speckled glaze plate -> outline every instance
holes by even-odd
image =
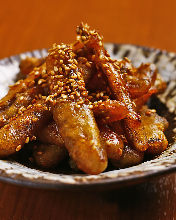
[[[164,116],[168,117],[170,122],[170,126],[166,134],[169,139],[169,147],[163,154],[156,158],[132,167],[123,169],[104,172],[98,175],[76,174],[63,174],[47,172],[28,167],[12,160],[0,160],[0,180],[7,182],[28,186],[39,188],[56,189],[100,189],[104,190],[113,188],[122,187],[144,181],[151,177],[174,171],[176,170],[176,141],[174,141],[174,135],[176,135],[176,63],[176,54],[156,49],[152,49],[135,45],[107,43],[105,45],[112,58],[117,59],[123,58],[125,56],[132,60],[133,64],[137,66],[144,62],[155,63],[158,68],[160,73],[168,85],[164,94],[158,96],[159,101],[157,104],[157,110],[164,108],[166,109]],[[19,70],[19,61],[27,56],[44,57],[48,54],[46,49],[43,49],[25,53],[0,60],[0,99],[8,92],[8,85],[13,83]]]

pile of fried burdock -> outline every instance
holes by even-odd
[[[166,86],[153,64],[141,64],[138,68],[134,67],[128,57],[121,60],[113,60],[105,49],[102,42],[102,38],[97,31],[91,29],[88,25],[81,23],[76,30],[77,36],[76,41],[72,44],[55,44],[49,49],[47,58],[27,58],[21,61],[19,79],[14,85],[10,86],[8,94],[0,100],[0,157],[4,158],[14,154],[32,143],[32,147],[33,151],[32,156],[35,165],[42,168],[49,169],[60,166],[61,162],[67,158],[70,163],[72,168],[80,170],[88,174],[98,174],[107,169],[108,161],[115,169],[132,166],[140,163],[144,160],[144,155],[158,155],[167,148],[168,142],[163,132],[168,127],[168,123],[166,119],[158,115],[154,109],[150,109],[145,105],[152,94],[163,92]]]

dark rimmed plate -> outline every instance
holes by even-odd
[[[176,143],[174,140],[176,131],[176,53],[170,53],[156,49],[152,49],[134,45],[108,43],[105,45],[112,58],[117,59],[123,58],[124,56],[130,58],[136,67],[143,62],[146,63],[146,62],[155,63],[158,68],[160,73],[168,84],[168,86],[164,94],[158,96],[159,104],[157,102],[157,109],[162,109],[162,102],[167,107],[167,111],[164,113],[169,119],[171,123],[168,131],[167,131],[170,143],[168,149],[160,156],[154,159],[132,167],[118,170],[108,171],[98,175],[74,174],[59,174],[42,171],[28,167],[12,160],[0,160],[0,180],[7,182],[28,186],[39,188],[56,189],[82,189],[80,188],[89,189],[97,188],[102,189],[108,189],[114,187],[123,187],[130,184],[134,184],[145,180],[151,177],[174,171],[176,170]],[[37,50],[25,53],[0,60],[0,98],[7,94],[8,86],[13,83],[19,70],[19,61],[27,56],[44,57],[48,54],[46,49],[41,50]]]

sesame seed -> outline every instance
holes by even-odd
[[[88,67],[91,67],[91,64],[88,62],[87,61],[85,65]]]
[[[25,141],[25,143],[28,143],[29,141],[29,137],[27,137]]]
[[[81,106],[77,104],[75,106],[78,108],[82,107]]]
[[[50,71],[50,74],[53,75],[55,74],[54,71]]]
[[[63,99],[67,99],[67,95],[63,94],[61,94],[61,96]]]
[[[58,89],[58,85],[55,85],[53,89],[55,90]]]
[[[77,75],[75,74],[73,75],[71,75],[72,80],[73,79],[76,79],[77,77]]]
[[[20,145],[18,145],[16,149],[17,153],[20,149],[21,151],[22,146]]]
[[[59,79],[64,78],[64,76],[62,75],[56,75],[58,76],[54,76]]]
[[[65,69],[67,71],[71,70],[69,69],[71,68],[66,66]]]
[[[40,74],[39,71],[36,71],[35,74],[36,76]]]
[[[54,67],[54,71],[57,72],[58,70],[58,69],[55,65]]]
[[[70,98],[74,100],[74,95],[70,95]]]
[[[85,41],[86,39],[86,37],[84,36],[82,36],[82,40]]]
[[[65,84],[63,82],[59,81],[57,81],[57,85],[60,87],[61,87]]]
[[[38,82],[38,85],[40,85],[44,82],[46,82],[46,80],[42,79],[41,78]]]
[[[73,60],[71,59],[68,60],[69,63],[73,63]]]
[[[46,69],[43,69],[42,72],[42,74],[45,74],[46,73]]]

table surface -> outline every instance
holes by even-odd
[[[77,1],[65,0],[61,2],[49,0],[38,0],[24,1],[20,0],[12,1],[7,0],[1,2],[0,17],[0,58],[39,48],[48,48],[55,42],[72,42],[75,38],[75,27],[82,21],[87,22],[93,27],[100,30],[103,35],[105,42],[131,43],[169,50],[176,52],[176,30],[175,26],[176,18],[176,0],[158,0],[154,1],[130,0],[121,1],[117,0],[106,1],[102,0]],[[32,189],[0,183],[0,219],[4,220],[49,219],[135,219],[171,220],[176,219],[176,174],[171,174],[166,176],[156,178],[146,183],[111,192],[81,192],[51,191]]]

